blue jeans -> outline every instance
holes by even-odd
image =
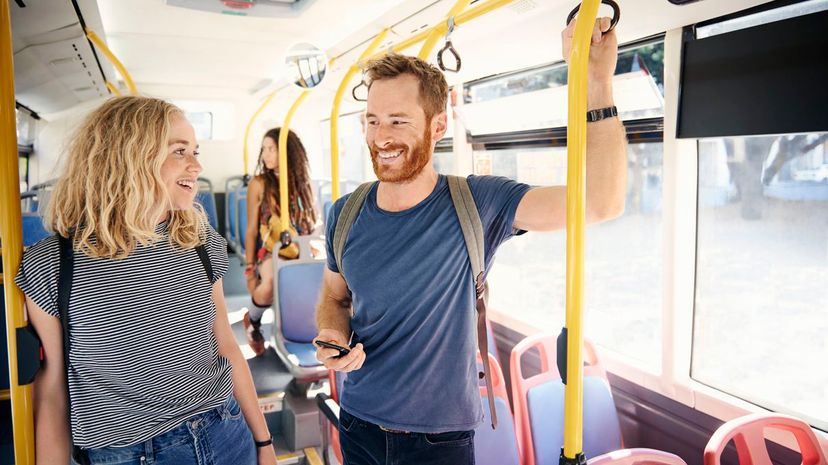
[[[191,417],[173,430],[159,435],[139,444],[125,447],[109,447],[86,450],[91,464],[182,465],[255,465],[257,461],[257,452],[252,435],[236,400],[231,396],[224,404],[210,411]]]
[[[422,433],[396,432],[385,430],[376,425],[353,416],[343,409],[340,413],[340,423],[339,428],[341,448],[345,465],[474,465],[474,449],[473,445],[474,431],[462,431],[432,434]]]

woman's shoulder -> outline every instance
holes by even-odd
[[[26,249],[22,257],[23,263],[34,265],[43,265],[47,266],[54,262],[59,262],[60,249],[58,236],[54,234],[42,239]]]

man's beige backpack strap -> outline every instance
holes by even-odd
[[[486,381],[492,428],[496,428],[497,420],[494,402],[494,393],[489,365],[488,350],[484,272],[485,258],[483,229],[479,214],[466,179],[448,175],[447,179],[451,196],[463,234],[469,256],[476,294],[476,309],[478,314],[477,327],[478,348],[482,357],[484,371],[481,375]],[[346,201],[338,218],[333,239],[334,258],[341,275],[343,271],[342,259],[348,234],[374,182],[368,182],[359,186]]]
[[[367,196],[375,182],[366,182],[357,187],[346,201],[338,218],[336,227],[334,233],[333,241],[334,257],[340,274],[344,276],[342,266],[342,260],[345,244],[350,230]]]
[[[472,274],[476,292],[477,330],[478,347],[481,357],[484,371],[480,374],[485,377],[492,429],[496,428],[497,419],[494,401],[494,393],[489,364],[489,358],[486,311],[486,302],[484,272],[485,264],[485,253],[483,229],[479,214],[470,189],[466,179],[449,175],[447,179],[451,195],[464,237],[471,265]]]

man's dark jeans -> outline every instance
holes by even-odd
[[[474,465],[474,431],[465,431],[434,434],[399,432],[385,430],[376,425],[348,414],[345,410],[341,410],[339,427],[341,447],[345,465]]]

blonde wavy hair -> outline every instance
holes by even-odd
[[[66,170],[56,184],[45,214],[45,222],[51,230],[65,237],[72,237],[76,249],[91,257],[122,259],[130,255],[138,244],[150,245],[162,239],[155,231],[159,220],[168,214],[169,243],[182,249],[192,248],[206,241],[207,218],[202,208],[194,203],[194,209],[173,210],[168,191],[161,177],[161,167],[166,158],[171,121],[176,116],[183,116],[183,112],[174,105],[159,99],[135,96],[126,96],[109,99],[90,114],[76,132],[69,146]]]

